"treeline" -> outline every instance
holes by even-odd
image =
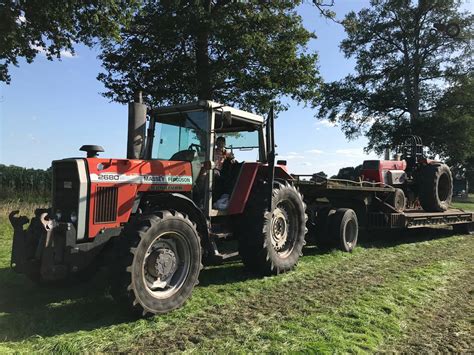
[[[46,170],[38,169],[29,169],[11,165],[8,166],[0,164],[0,199],[15,199],[19,198],[24,199],[47,198],[50,196],[52,183],[52,169],[50,168]]]

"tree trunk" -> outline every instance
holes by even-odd
[[[204,9],[204,15],[199,18],[198,22],[196,40],[196,71],[197,79],[198,99],[208,100],[212,100],[213,92],[211,82],[210,60],[209,55],[209,32],[210,34],[209,24],[211,8],[211,0],[204,0],[202,5]]]

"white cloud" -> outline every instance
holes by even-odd
[[[60,53],[61,57],[70,58],[76,58],[78,57],[77,54],[73,54],[72,52],[65,50],[61,50]]]
[[[31,48],[36,50],[40,53],[44,54],[46,53],[46,49],[44,47],[36,45],[31,45]]]
[[[67,50],[61,50],[60,53],[61,57],[64,58],[77,58],[78,56],[77,54],[73,54],[73,53]],[[44,47],[36,45],[31,45],[31,49],[32,48],[36,50],[40,53],[44,55],[46,55],[47,51]]]
[[[331,128],[336,126],[336,123],[328,120],[319,120],[314,124],[316,127],[321,126],[319,127]]]
[[[29,133],[28,136],[29,140],[34,143],[40,143],[39,139],[31,133]]]
[[[363,148],[348,148],[346,149],[339,149],[335,151],[336,154],[341,155],[347,157],[352,157],[356,158],[360,157],[364,157],[367,155],[363,152]]]
[[[323,151],[318,149],[313,149],[305,151],[308,153],[316,154],[318,155],[323,153]]]
[[[306,158],[302,155],[297,153],[292,152],[284,155],[278,155],[279,160],[280,159],[289,160],[300,160]]]
[[[300,164],[304,166],[312,166],[312,163],[308,162],[301,162]]]
[[[17,17],[16,22],[18,25],[22,25],[21,24],[26,22],[26,20],[25,16],[21,15]]]

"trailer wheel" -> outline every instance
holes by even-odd
[[[398,212],[402,212],[405,208],[406,204],[406,198],[403,190],[398,188],[392,193],[391,193],[388,199],[389,204]]]
[[[182,306],[190,296],[194,287],[197,283],[201,265],[201,251],[200,240],[195,225],[185,216],[179,212],[166,210],[146,218],[119,237],[123,256],[118,255],[120,266],[119,273],[111,290],[112,296],[120,301],[128,303],[132,310],[144,316],[165,313]]]
[[[352,209],[338,208],[333,214],[329,215],[329,224],[330,234],[333,241],[337,244],[339,249],[346,252],[351,252],[356,247],[358,238],[358,221],[356,213]]]
[[[272,203],[273,208],[272,212],[265,211],[267,203],[264,193],[265,189],[255,189],[246,207],[243,219],[235,231],[239,240],[239,252],[244,264],[249,270],[265,275],[278,274],[291,270],[297,263],[305,244],[306,224],[305,204],[301,195],[294,186],[287,183],[283,184],[276,183],[273,190]]]
[[[420,203],[424,210],[428,212],[442,212],[448,209],[452,199],[453,189],[453,180],[451,172],[449,168],[446,164],[432,164],[425,166],[421,173],[422,174],[420,188]]]

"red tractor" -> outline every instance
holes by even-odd
[[[453,178],[449,167],[444,163],[426,158],[423,152],[423,145],[420,137],[416,136],[410,136],[401,148],[401,160],[367,160],[363,162],[361,173],[362,180],[372,182],[378,184],[386,184],[398,188],[395,194],[391,194],[389,203],[397,210],[402,211],[407,208],[415,209],[421,207],[428,212],[442,212],[448,209],[452,199],[453,189]]]
[[[98,158],[98,154],[104,150],[98,146],[82,146],[87,158],[69,158],[53,162],[53,184],[52,207],[48,209],[37,209],[28,227],[23,229],[29,219],[16,216],[18,211],[11,212],[10,218],[14,231],[11,266],[41,284],[63,280],[74,275],[93,275],[95,266],[104,262],[111,270],[111,292],[114,298],[124,300],[142,315],[164,313],[181,306],[188,298],[197,282],[203,262],[214,263],[239,254],[247,268],[264,275],[283,273],[293,268],[301,255],[306,231],[305,204],[283,162],[276,164],[272,112],[266,121],[260,116],[208,101],[198,103],[150,109],[138,101],[129,105],[129,129],[127,159]],[[226,147],[237,155],[252,155],[252,160],[238,163],[228,155],[219,172],[215,168],[215,141],[221,136],[226,138]],[[222,247],[232,241],[238,241],[238,249],[225,254]]]

